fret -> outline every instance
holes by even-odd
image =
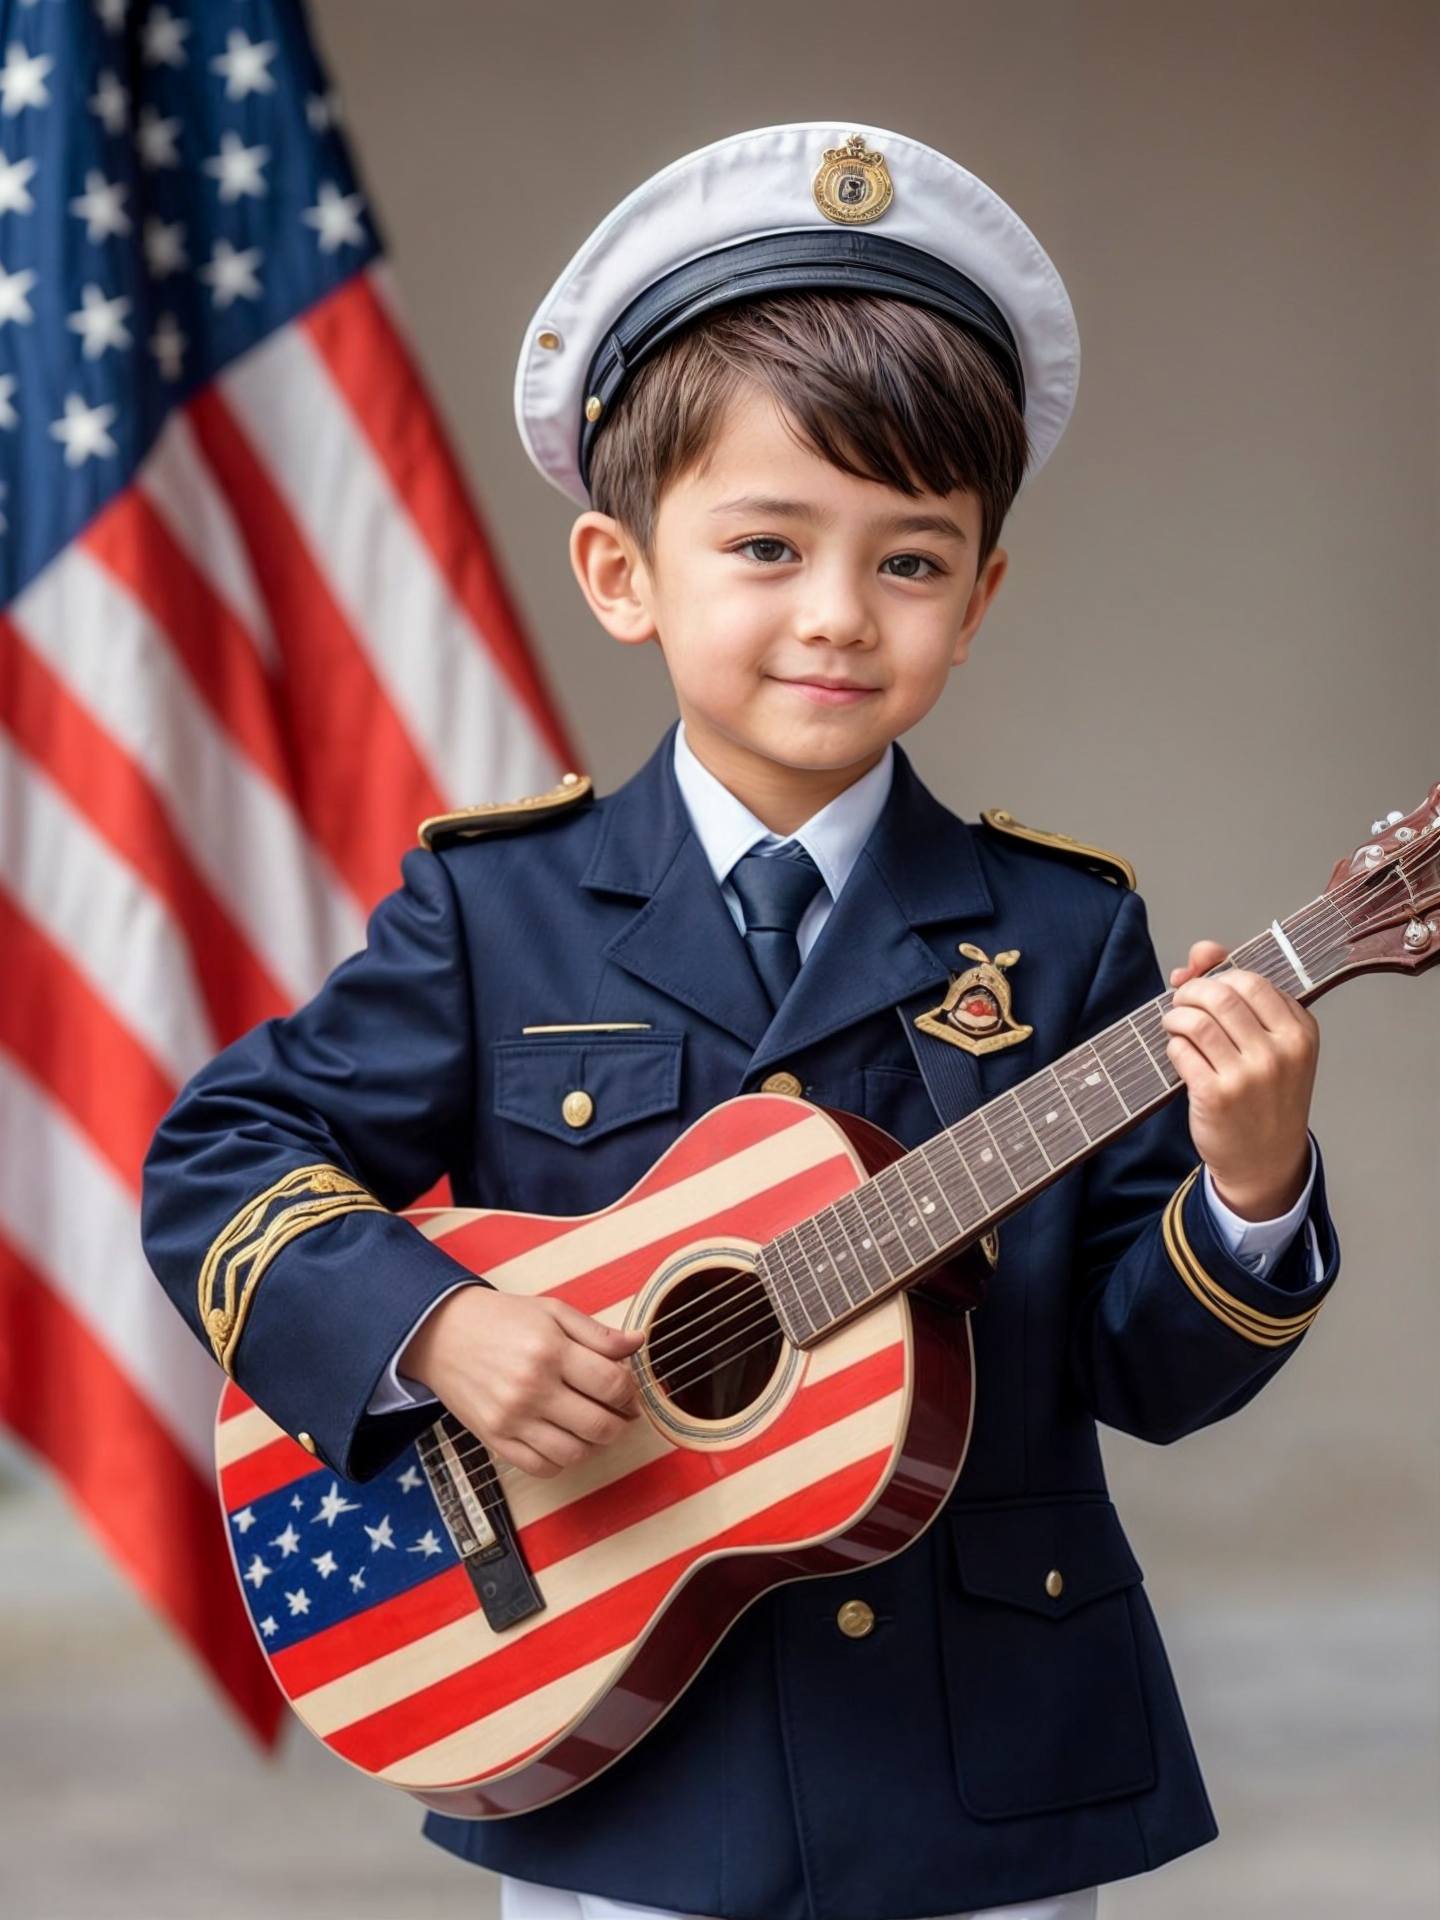
[[[895,1277],[875,1243],[858,1196],[864,1189],[858,1189],[833,1203],[833,1209],[859,1268],[862,1298],[872,1298],[886,1291]]]
[[[1096,1035],[1092,1043],[1112,1083],[1131,1116],[1139,1113],[1164,1091],[1164,1085],[1143,1045],[1126,1020]]]
[[[989,1103],[983,1112],[1020,1188],[1029,1188],[1050,1171],[1050,1164],[1023,1110],[1013,1092],[1007,1092]]]
[[[794,1259],[799,1254],[792,1230],[779,1235],[770,1243],[780,1261],[791,1299],[796,1310],[796,1322],[798,1326],[803,1315],[802,1332],[818,1332],[828,1322],[823,1315],[817,1318],[812,1308],[811,1301],[795,1270]],[[812,1294],[816,1291],[811,1287],[808,1292]]]
[[[1128,1024],[1145,1049],[1147,1056],[1167,1088],[1178,1086],[1181,1077],[1169,1057],[1167,1050],[1169,1035],[1162,1022],[1162,1014],[1173,1002],[1173,995],[1167,994],[1132,1013],[1128,1019]]]
[[[904,1247],[908,1266],[914,1268],[924,1263],[936,1251],[936,1243],[917,1207],[898,1168],[898,1163],[892,1163],[875,1175],[875,1182],[893,1216]]]
[[[1020,1189],[1003,1158],[985,1121],[983,1107],[959,1123],[950,1131],[985,1202],[987,1213],[994,1211],[1014,1197]]]
[[[886,1283],[903,1272],[907,1264],[903,1246],[888,1210],[872,1181],[868,1181],[852,1196],[863,1223],[863,1230],[859,1243],[859,1251],[863,1254],[875,1254],[884,1270]]]
[[[1092,1144],[1115,1130],[1128,1116],[1128,1111],[1094,1047],[1088,1042],[1066,1056],[1052,1069]]]
[[[834,1270],[820,1234],[817,1222],[812,1217],[797,1223],[793,1230],[809,1271],[813,1276],[826,1311],[827,1324],[844,1316],[853,1304]]]
[[[932,1165],[939,1163],[939,1180],[951,1210],[967,1231],[982,1221],[989,1209],[951,1130],[947,1130],[928,1142],[922,1150]]]
[[[943,1184],[931,1162],[929,1147],[932,1143],[926,1143],[905,1156],[897,1165],[906,1178],[906,1182],[929,1226],[938,1246],[949,1246],[963,1238],[964,1227],[946,1197]]]
[[[1090,1144],[1089,1137],[1075,1115],[1057,1077],[1049,1069],[1016,1088],[1014,1094],[1052,1167],[1057,1167],[1075,1158]]]
[[[837,1209],[833,1206],[822,1208],[814,1218],[823,1244],[845,1295],[847,1306],[852,1307],[867,1299],[870,1292],[864,1281],[863,1267],[857,1264],[853,1249],[849,1244]]]

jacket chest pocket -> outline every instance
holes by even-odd
[[[1154,1783],[1155,1765],[1131,1611],[1142,1576],[1108,1500],[1028,1502],[990,1509],[956,1507],[947,1512],[958,1592],[942,1623],[945,1678],[959,1792],[966,1807],[979,1818],[1031,1815],[1140,1792]]]
[[[684,1032],[649,1031],[629,1034],[559,1035],[496,1042],[492,1047],[493,1107],[510,1206],[559,1214],[592,1211],[617,1199],[661,1154],[679,1130]]]

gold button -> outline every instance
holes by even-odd
[[[576,1129],[582,1128],[590,1122],[594,1112],[594,1103],[590,1094],[582,1089],[576,1089],[567,1094],[562,1103],[562,1115],[567,1124]]]
[[[537,334],[537,344],[543,349],[550,351],[558,350],[560,346],[560,336],[552,329],[545,329]]]
[[[864,1600],[852,1599],[842,1604],[837,1613],[837,1625],[842,1633],[851,1638],[860,1638],[870,1634],[875,1623],[874,1611]]]
[[[310,1433],[306,1431],[300,1431],[296,1436],[298,1442],[306,1452],[313,1456],[318,1454],[317,1444]]]
[[[598,420],[603,410],[603,403],[599,397],[592,395],[587,399],[584,412],[586,419],[592,423]]]
[[[1064,1587],[1064,1580],[1060,1571],[1053,1569],[1046,1576],[1044,1584],[1046,1594],[1053,1599],[1057,1599],[1062,1595]]]
[[[798,1096],[802,1091],[802,1082],[796,1075],[786,1070],[781,1070],[770,1074],[762,1081],[760,1091]]]

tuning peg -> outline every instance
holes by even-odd
[[[1387,817],[1387,823],[1392,826],[1402,821],[1405,817],[1404,813],[1399,810],[1391,810]]]
[[[1388,822],[1383,818],[1372,821],[1371,828],[1371,832],[1372,836],[1378,836],[1383,834],[1387,828]]]

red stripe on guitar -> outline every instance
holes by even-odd
[[[339,1678],[474,1611],[479,1604],[466,1568],[458,1565],[405,1592],[319,1632],[312,1637],[273,1655],[274,1676],[292,1699]]]
[[[897,1390],[903,1383],[905,1344],[900,1340],[799,1391],[783,1416],[748,1444],[716,1453],[675,1449],[522,1528],[521,1545],[532,1574],[713,1484],[717,1480],[774,1454]]]
[[[321,1474],[326,1470],[287,1436],[282,1436],[223,1468],[220,1475],[221,1502],[227,1514],[243,1507],[288,1484]]]
[[[720,1549],[765,1545],[794,1533],[808,1536],[839,1527],[865,1495],[891,1455],[887,1447],[812,1484],[716,1534],[703,1544],[670,1557],[529,1632],[524,1638],[326,1738],[333,1751],[374,1773],[558,1678],[621,1647],[638,1636],[656,1606],[694,1562]]]

